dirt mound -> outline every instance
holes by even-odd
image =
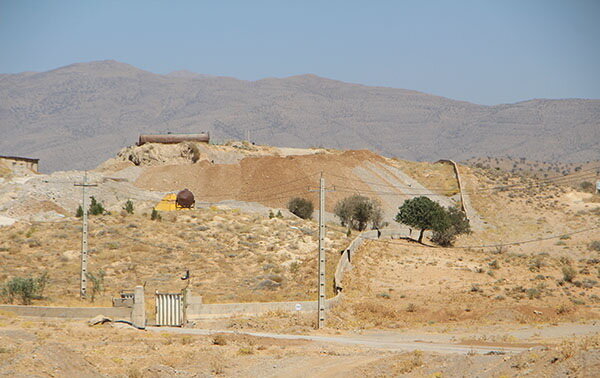
[[[146,167],[135,183],[139,187],[145,189],[166,192],[176,191],[186,187],[192,191],[199,202],[217,202],[223,200],[234,199],[242,201],[257,202],[273,207],[284,207],[289,199],[296,196],[309,198],[316,202],[317,194],[308,190],[317,188],[320,172],[326,177],[328,187],[339,185],[345,187],[350,185],[357,190],[369,191],[369,187],[352,172],[354,168],[368,161],[375,162],[386,161],[381,157],[368,151],[349,151],[337,153],[326,153],[306,155],[280,156],[268,155],[247,157],[234,164],[214,164],[206,160],[201,160],[194,164],[174,164]],[[328,193],[327,210],[332,211],[336,201],[350,194],[343,187],[342,190]]]

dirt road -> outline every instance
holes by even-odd
[[[491,353],[502,353],[511,354],[523,352],[529,348],[520,346],[494,345],[478,346],[480,345],[463,345],[455,343],[429,342],[417,340],[413,341],[396,341],[392,340],[388,337],[383,340],[375,335],[339,336],[298,335],[256,332],[245,332],[226,330],[194,329],[171,327],[147,327],[148,331],[196,335],[207,335],[223,333],[232,334],[241,334],[258,337],[292,340],[302,340],[313,341],[327,344],[331,343],[357,345],[371,348],[382,349],[393,351],[405,351],[422,350],[420,351],[448,354],[468,354],[476,353],[480,354]]]

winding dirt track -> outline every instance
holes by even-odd
[[[304,340],[325,343],[331,343],[355,345],[364,347],[394,351],[409,351],[418,350],[428,352],[447,354],[461,354],[476,353],[481,354],[490,353],[497,353],[514,354],[522,352],[529,348],[523,347],[500,345],[496,346],[492,345],[481,346],[475,345],[464,345],[453,343],[427,342],[419,341],[399,341],[383,340],[379,337],[366,335],[356,336],[329,336],[307,335],[298,335],[255,332],[243,332],[227,330],[191,329],[172,327],[147,327],[146,329],[155,332],[163,332],[196,335],[209,335],[222,333],[235,334],[240,334],[258,337],[292,340]]]

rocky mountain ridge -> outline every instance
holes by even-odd
[[[120,62],[100,61],[71,65],[40,73],[0,74],[0,155],[21,155],[41,158],[40,168],[44,171],[67,169],[90,169],[116,153],[120,148],[133,144],[140,133],[209,131],[213,140],[244,139],[249,131],[251,141],[263,144],[297,147],[329,147],[341,149],[369,149],[385,155],[414,160],[435,160],[440,158],[467,159],[473,156],[520,156],[543,161],[582,161],[599,159],[600,151],[600,100],[570,99],[557,100],[537,99],[511,104],[484,106],[409,90],[359,85],[308,75],[247,81],[180,71],[165,75],[154,74]]]

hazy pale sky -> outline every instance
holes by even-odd
[[[534,98],[600,98],[600,0],[587,0],[409,1],[150,1],[62,1],[0,0],[0,72],[43,71],[78,62],[109,59],[121,61],[155,73],[163,73],[183,69],[206,74],[231,76],[248,80],[308,73],[350,82],[410,89],[481,104],[509,103]]]

